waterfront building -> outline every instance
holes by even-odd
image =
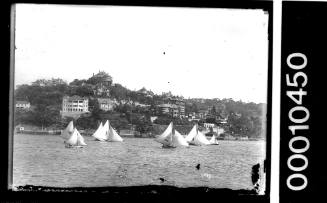
[[[22,109],[26,110],[30,109],[30,102],[26,101],[16,101],[15,107],[17,108],[15,109]]]
[[[207,116],[209,112],[207,109],[203,110],[205,109],[200,109],[197,114],[197,117],[201,119],[205,119]]]
[[[99,108],[104,111],[109,111],[114,109],[114,108],[117,104],[117,102],[113,100],[106,98],[98,98],[97,101],[98,99]]]
[[[145,108],[149,108],[151,105],[139,103],[140,102],[134,102],[134,105],[137,106]]]
[[[167,104],[161,104],[156,106],[159,107],[161,115],[162,114],[171,115],[173,117],[184,117],[184,111],[186,110],[182,111],[181,112],[181,108],[178,106],[174,104],[170,104],[166,103]]]
[[[189,113],[188,113],[187,117],[189,121],[198,121],[201,119],[197,116],[199,115],[195,112],[191,112]]]
[[[70,96],[64,96],[63,99],[62,106],[62,110],[60,113],[62,117],[72,117],[77,118],[81,115],[89,112],[88,107],[88,98],[77,96],[75,94],[75,96],[68,97]]]
[[[211,123],[205,123],[203,124],[205,128],[209,129],[210,128],[214,128],[215,126],[215,124]]]
[[[219,118],[217,119],[218,123],[220,123],[222,125],[227,124],[227,118]]]
[[[158,106],[160,110],[160,113],[165,114],[170,114],[171,112],[172,105],[168,104],[162,104],[158,105]]]
[[[161,113],[163,114],[167,114],[172,116],[173,117],[178,117],[182,118],[185,117],[185,102],[181,99],[169,97],[165,102],[164,104],[157,105],[157,107],[159,107]]]
[[[177,113],[178,115],[176,116],[181,117],[185,117],[185,103],[182,99],[176,98],[170,98],[172,97],[168,98],[168,104],[176,105],[177,109],[178,109]]]

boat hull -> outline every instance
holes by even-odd
[[[94,141],[97,141],[104,142],[108,140],[97,138],[95,138]]]
[[[65,145],[65,148],[83,148],[83,146],[79,145],[75,146],[69,145]]]
[[[162,148],[176,148],[176,146],[166,145],[162,145]]]

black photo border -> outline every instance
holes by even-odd
[[[327,202],[326,191],[327,174],[325,165],[326,155],[325,151],[327,140],[326,132],[325,88],[326,77],[324,73],[327,66],[326,54],[327,40],[327,31],[325,28],[327,17],[327,1],[282,1],[282,8],[281,51],[281,80],[280,133],[280,176],[279,193],[281,203],[294,202],[298,203],[314,201],[319,199],[320,202]],[[293,53],[300,53],[306,56],[307,62],[306,68],[296,69],[290,68],[287,62],[287,58]],[[295,107],[304,107],[308,110],[309,116],[306,121],[300,122],[295,122],[290,119],[289,112]],[[298,91],[301,87],[307,94],[303,97],[301,104],[297,104],[287,96],[287,91]],[[290,145],[301,150],[304,149],[304,141],[291,144],[291,139],[303,137],[308,140],[307,150],[300,152],[295,152],[291,150]],[[289,178],[295,174],[302,175],[306,178],[307,182],[306,186],[301,189],[293,189],[287,184],[289,179],[292,186],[301,186],[305,179],[297,178]],[[301,125],[307,125],[309,129],[296,130],[294,134],[289,130],[289,126],[299,126]],[[307,85],[301,85],[304,80],[302,76],[294,81],[294,75],[300,72],[304,73],[307,78]],[[293,118],[300,119],[304,114],[300,110],[292,114]],[[307,158],[307,166],[300,170],[304,163],[304,159],[298,158],[293,159],[294,155]],[[295,82],[299,84],[295,86],[288,85],[286,79],[289,75],[290,83]],[[294,64],[299,65],[302,59],[292,59]],[[298,169],[298,170],[290,169],[289,164]]]
[[[91,5],[136,6],[175,7],[210,8],[258,9],[263,9],[269,13],[268,22],[268,38],[269,42],[268,47],[268,73],[267,106],[267,114],[266,157],[265,167],[266,171],[266,188],[265,195],[257,195],[252,191],[244,190],[216,189],[204,187],[196,188],[180,188],[169,186],[146,186],[124,187],[88,188],[73,188],[65,190],[56,188],[32,187],[26,187],[24,191],[12,191],[7,185],[12,181],[7,177],[11,176],[10,169],[12,172],[12,152],[13,136],[6,137],[5,141],[1,141],[1,161],[6,164],[1,166],[0,193],[0,200],[11,201],[28,201],[39,202],[75,200],[82,201],[91,201],[102,202],[110,200],[114,200],[118,202],[135,201],[158,201],[162,202],[184,200],[189,200],[193,201],[197,199],[205,200],[210,199],[214,201],[233,202],[270,202],[271,156],[271,125],[272,103],[272,69],[273,25],[273,1],[229,0],[214,1],[208,0],[197,1],[195,0],[169,0],[153,1],[137,0],[133,1],[123,0],[107,0],[72,0],[62,1],[64,0],[26,1],[12,0],[6,4],[5,10],[7,30],[5,40],[6,38],[7,67],[10,67],[12,59],[10,53],[12,46],[10,40],[12,35],[11,28],[11,9],[13,4],[20,3],[43,4]],[[8,86],[8,101],[10,108],[8,111],[8,119],[14,107],[13,102],[10,98],[13,94],[11,84],[13,84],[13,69],[8,68],[7,76],[11,76],[7,82]],[[7,120],[8,135],[13,128],[13,123]]]

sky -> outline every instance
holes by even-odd
[[[267,103],[268,53],[268,14],[259,9],[192,8],[111,6],[53,5],[19,4],[16,6],[15,57],[15,85],[28,84],[38,79],[62,78],[68,83],[76,79],[87,79],[101,70],[111,75],[114,83],[119,83],[132,90],[137,90],[144,87],[158,94],[170,91],[174,94],[188,98],[231,98],[248,102]]]

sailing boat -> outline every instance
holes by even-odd
[[[174,128],[173,123],[171,122],[164,132],[160,135],[155,138],[155,142],[156,141],[162,144],[163,144],[163,148],[175,148],[179,146],[189,146],[189,145],[182,135],[175,129]]]
[[[108,137],[108,141],[113,142],[122,142],[123,140],[118,134],[114,128],[110,125],[109,126]]]
[[[96,138],[96,140],[102,141],[117,142],[122,142],[123,140],[118,134],[112,126],[110,125],[108,119],[104,125],[103,126],[101,122],[98,128],[92,136]]]
[[[105,129],[103,124],[102,123],[101,121],[98,128],[95,132],[94,132],[92,136],[97,140],[100,141],[105,141],[109,138],[106,135]]]
[[[66,128],[62,131],[60,137],[61,137],[66,140],[70,138],[70,137],[74,131],[74,128],[73,121],[70,121]]]
[[[65,145],[66,148],[70,148],[74,147],[79,148],[84,146],[87,145],[84,140],[84,139],[75,127],[74,130],[72,134],[68,140],[64,141]]]
[[[169,145],[170,142],[172,142],[172,137],[170,135],[172,131],[173,123],[171,122],[163,133],[155,138],[155,142],[156,141],[164,145]]]
[[[82,147],[86,145],[87,145],[84,140],[84,139],[81,134],[80,134],[76,128],[74,128],[73,121],[71,121],[68,125],[65,130],[62,131],[61,136],[64,140],[65,138],[64,144],[65,142],[65,147],[69,148],[72,147]]]
[[[192,145],[195,145],[199,146],[203,145],[207,145],[211,144],[207,139],[203,133],[198,130],[198,127],[196,123],[188,135],[186,136],[185,140]]]
[[[219,144],[214,134],[213,134],[210,140],[209,141],[211,145],[219,145]]]

